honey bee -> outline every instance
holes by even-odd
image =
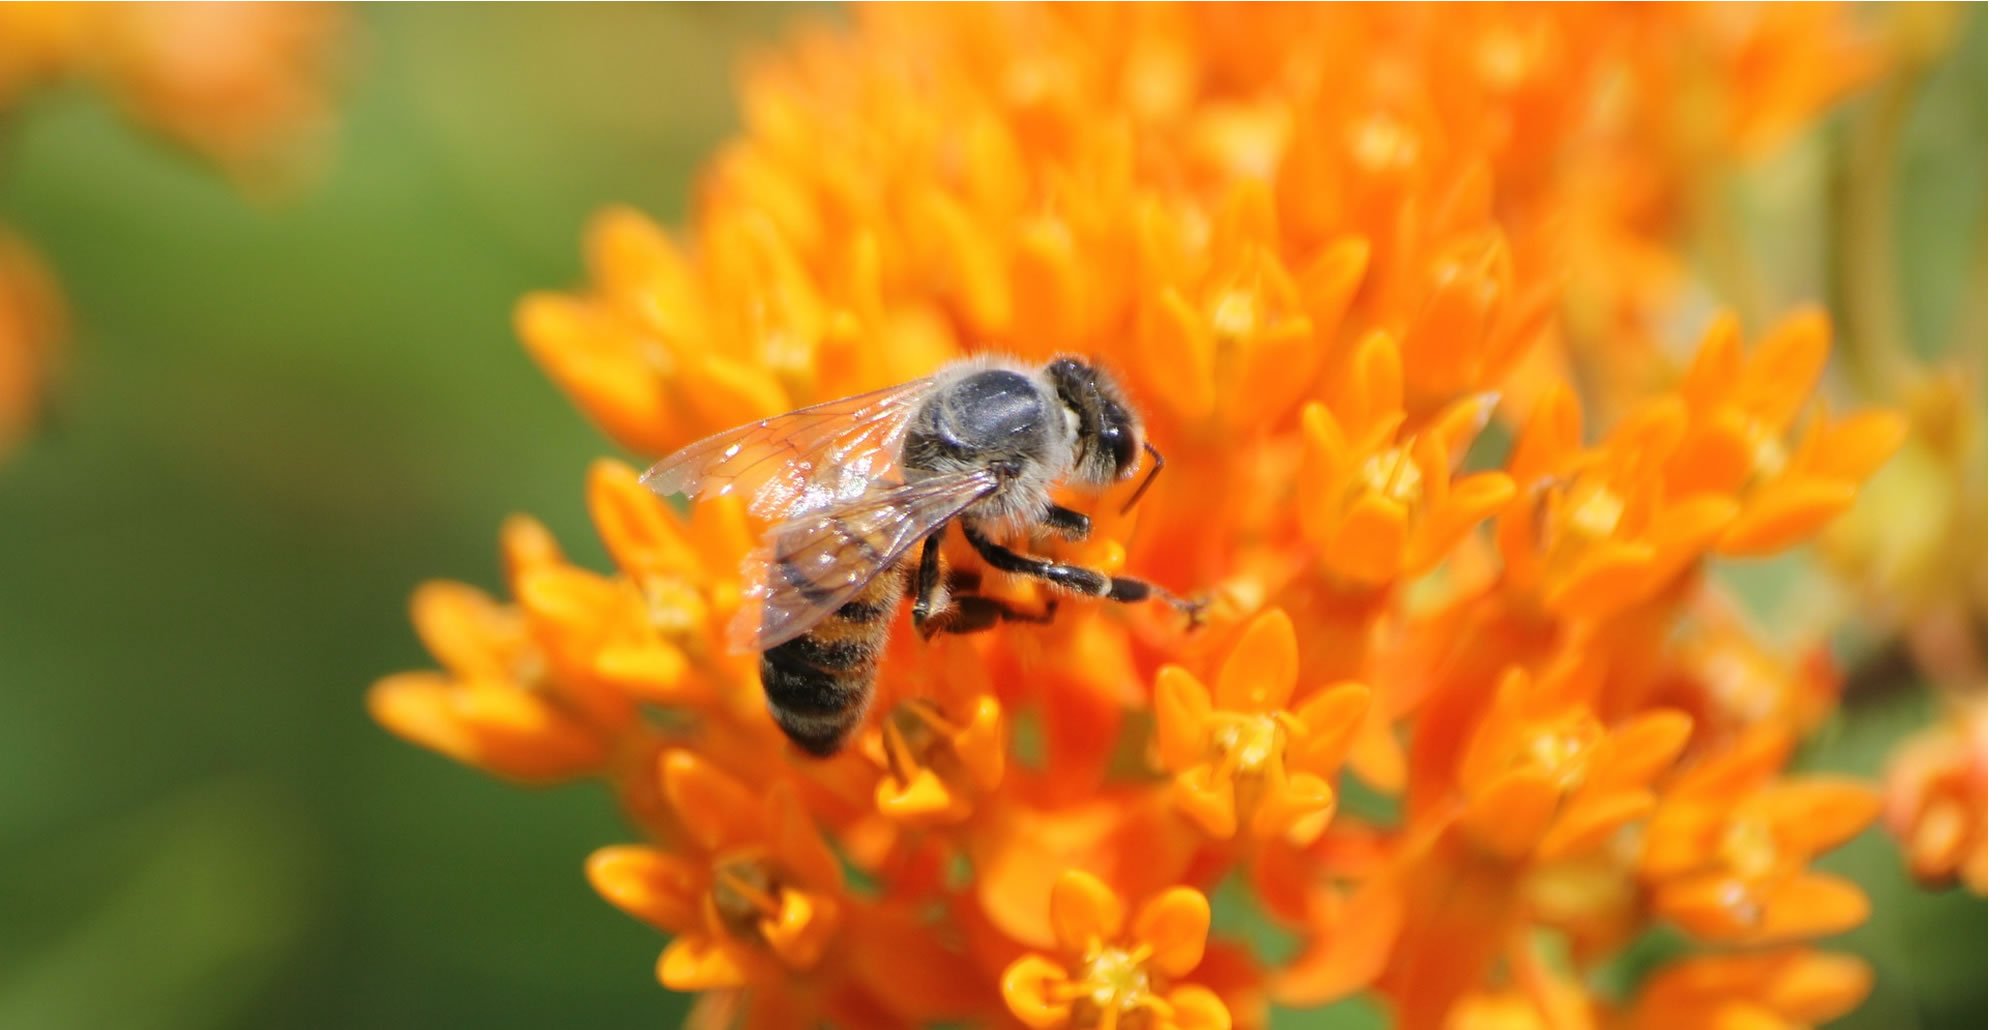
[[[1151,456],[1151,468],[1124,506],[1133,506],[1165,464],[1118,386],[1105,371],[1077,357],[1059,357],[1038,369],[1002,357],[962,359],[923,379],[794,411],[716,434],[659,461],[640,480],[661,496],[742,496],[752,514],[775,524],[743,566],[749,597],[728,630],[732,648],[761,654],[761,677],[771,717],[803,752],[821,758],[836,753],[861,721],[871,701],[878,656],[906,588],[913,594],[912,617],[919,634],[978,631],[1010,619],[1045,621],[1054,608],[1030,614],[953,586],[941,573],[940,545],[954,521],[982,562],[1003,573],[1033,577],[1067,592],[1125,603],[1160,598],[1193,617],[1199,607],[1147,582],[1019,552],[999,541],[1021,531],[1084,540],[1092,530],[1089,516],[1053,503],[1048,490],[1060,481],[1098,492],[1136,474],[1141,451]]]

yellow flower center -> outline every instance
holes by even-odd
[[[683,639],[699,626],[707,611],[707,606],[701,592],[683,579],[649,576],[642,581],[641,588],[648,620],[655,630],[669,639]]]
[[[1777,871],[1783,857],[1781,848],[1767,820],[1751,817],[1732,822],[1725,831],[1719,849],[1720,855],[1734,871],[1748,878],[1759,878]]]
[[[917,699],[898,704],[889,714],[884,723],[884,749],[891,774],[906,785],[924,768],[939,769],[944,765],[955,764],[950,740],[955,730],[944,718],[937,706],[928,700]]]
[[[1415,133],[1396,119],[1384,113],[1377,113],[1363,120],[1353,132],[1351,139],[1352,152],[1357,162],[1370,170],[1379,172],[1414,164],[1419,144]]]
[[[714,869],[710,894],[723,923],[738,938],[754,940],[759,937],[760,920],[777,918],[781,911],[779,883],[762,860],[755,857],[740,857],[719,861]]]
[[[1421,495],[1422,473],[1406,446],[1379,451],[1364,460],[1359,471],[1360,479],[1368,490],[1405,505],[1414,504]]]
[[[1586,774],[1589,754],[1602,735],[1601,729],[1592,720],[1580,719],[1538,728],[1528,740],[1523,753],[1527,761],[1550,776],[1563,791],[1570,791],[1580,784]]]
[[[1590,537],[1601,539],[1609,538],[1617,529],[1625,510],[1624,501],[1604,486],[1597,485],[1570,509],[1568,520],[1570,526]]]
[[[1253,292],[1247,289],[1233,288],[1225,291],[1217,298],[1212,307],[1210,317],[1211,325],[1218,337],[1225,341],[1239,341],[1248,337],[1256,330],[1259,321],[1258,302]]]
[[[1151,954],[1151,947],[1142,945],[1131,950],[1109,947],[1097,947],[1086,956],[1070,989],[1076,998],[1071,1017],[1071,1026],[1091,1030],[1141,1030],[1154,1024],[1154,1017],[1172,1016],[1172,1008],[1154,993],[1152,976],[1147,967]]]
[[[1754,479],[1761,481],[1771,479],[1783,471],[1790,458],[1789,451],[1777,433],[1758,422],[1751,422],[1745,430],[1751,441],[1751,460]]]
[[[1282,762],[1287,740],[1289,713],[1272,712],[1248,715],[1227,712],[1214,714],[1209,746],[1220,769],[1241,779],[1258,779],[1270,767]]]

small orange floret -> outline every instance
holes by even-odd
[[[1232,1025],[1229,1011],[1208,987],[1175,983],[1188,975],[1203,958],[1210,919],[1209,904],[1200,893],[1181,886],[1150,898],[1128,923],[1124,902],[1100,881],[1084,872],[1070,871],[1057,881],[1049,902],[1059,959],[1033,953],[1014,960],[1003,973],[1000,989],[1011,1013],[1036,1030],[1071,1027],[1105,1030],[1128,1027],[1158,1030],[1225,1030]]]
[[[1477,524],[1500,509],[1514,494],[1514,482],[1501,471],[1458,476],[1456,466],[1492,414],[1494,396],[1481,394],[1463,398],[1413,433],[1405,434],[1403,359],[1396,342],[1385,334],[1373,334],[1359,345],[1337,406],[1309,403],[1301,416],[1307,453],[1299,482],[1300,518],[1305,537],[1317,547],[1322,565],[1335,576],[1369,588],[1427,572]]]
[[[593,885],[610,902],[676,936],[659,960],[658,971],[662,984],[678,991],[741,987],[773,967],[800,973],[816,966],[840,925],[841,871],[785,783],[773,787],[762,797],[690,752],[672,749],[660,759],[661,791],[689,837],[688,847],[673,854],[643,847],[607,847],[593,856],[587,868]]]
[[[1888,770],[1886,823],[1902,844],[1911,871],[1925,883],[1944,884],[1957,880],[1982,897],[1987,890],[1988,804],[1987,706],[1983,698],[1949,714],[1942,722],[1918,733],[1897,751]]]
[[[1294,705],[1292,699],[1298,680],[1297,643],[1290,618],[1275,608],[1255,618],[1223,662],[1212,689],[1179,665],[1162,668],[1155,686],[1158,758],[1174,777],[1174,798],[1181,811],[1211,836],[1228,839],[1245,828],[1258,837],[1282,836],[1303,844],[1323,830],[1335,806],[1334,777],[1369,705],[1370,691],[1354,683],[1327,686]]]
[[[1667,791],[1649,827],[1638,871],[1653,893],[1653,905],[1660,915],[1700,938],[1738,945],[1780,943],[1845,931],[1862,922],[1870,911],[1867,897],[1851,882],[1809,869],[1810,861],[1865,829],[1881,809],[1877,791],[1865,785],[1828,777],[1781,779],[1777,775],[1790,751],[1790,739],[1778,730],[1747,733],[1735,746],[1694,766]]]
[[[1685,713],[1663,709],[1644,713],[1617,727],[1605,728],[1579,698],[1563,696],[1560,680],[1536,684],[1521,670],[1509,672],[1489,713],[1472,736],[1460,773],[1467,831],[1496,855],[1513,860],[1555,861],[1577,857],[1603,844],[1617,830],[1652,813],[1656,800],[1653,785],[1679,755],[1693,726]]]
[[[1820,1025],[1836,1019],[1858,1006],[1873,986],[1873,975],[1865,963],[1856,958],[1795,948],[1763,953],[1702,956],[1677,962],[1652,976],[1642,988],[1630,1025],[1635,1030],[1681,1030],[1688,1027],[1766,1027]]]
[[[58,351],[66,332],[62,298],[54,280],[30,245],[0,228],[0,458],[4,458],[22,438],[28,435],[41,414],[60,359]]]

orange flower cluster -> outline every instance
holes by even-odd
[[[70,3],[0,4],[0,120],[18,108],[38,89],[74,80],[89,81],[109,94],[133,120],[212,162],[248,189],[269,185],[296,164],[331,113],[327,89],[334,40],[341,18],[331,6],[310,4],[141,3],[117,5]],[[8,452],[34,426],[57,367],[64,320],[60,292],[29,246],[0,228],[0,456]]]
[[[63,336],[65,315],[59,293],[50,274],[29,245],[0,228],[0,457],[5,455],[30,433],[40,416],[49,382],[55,376],[56,348]]]
[[[1809,946],[1866,918],[1866,898],[1811,864],[1876,816],[1869,787],[1783,771],[1795,744],[1829,708],[1835,681],[1823,652],[1774,653],[1702,573],[1708,555],[1770,555],[1816,536],[1902,439],[1901,419],[1881,411],[1834,417],[1810,401],[1830,344],[1826,318],[1801,311],[1747,341],[1732,318],[1717,318],[1675,386],[1613,408],[1585,403],[1565,371],[1655,332],[1681,202],[1717,162],[1780,137],[1850,86],[1867,63],[1844,11],[1691,8],[1009,7],[864,8],[855,29],[805,36],[745,83],[746,132],[715,160],[692,229],[678,240],[632,211],[610,211],[589,230],[590,289],[526,299],[518,324],[536,360],[618,442],[652,456],[731,425],[927,373],[964,352],[1089,353],[1122,374],[1171,466],[1140,506],[1065,497],[1096,520],[1091,541],[1024,545],[1208,598],[1208,617],[1193,630],[1171,612],[1066,602],[1051,621],[924,643],[899,626],[883,659],[873,710],[849,749],[826,762],[795,755],[764,712],[755,659],[725,649],[725,628],[746,595],[736,567],[760,530],[732,501],[666,506],[611,460],[591,471],[588,506],[619,571],[608,576],[573,566],[535,522],[511,522],[502,537],[511,605],[448,583],[419,589],[414,619],[443,670],[391,676],[370,693],[372,713],[393,732],[471,764],[529,783],[604,776],[648,842],[599,851],[588,872],[601,895],[672,937],[657,970],[668,988],[704,992],[697,1018],[752,1026],[980,1024],[1110,1028],[1260,1026],[1271,1003],[1309,1007],[1368,991],[1408,1026],[1656,1026],[1711,1017],[1758,1025],[1830,1019],[1867,993],[1867,968]],[[1666,965],[1629,998],[1592,993],[1585,976],[1659,924],[1719,950]],[[1209,894],[1233,877],[1295,947],[1275,963],[1212,927]]]
[[[324,129],[331,112],[327,87],[341,14],[328,4],[142,3],[110,6],[78,3],[28,3],[0,7],[0,112],[16,106],[35,88],[71,80],[85,80],[108,93],[133,120],[214,163],[233,176],[254,185],[296,157],[299,146]]]

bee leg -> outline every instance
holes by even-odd
[[[941,548],[943,531],[933,533],[925,540],[916,570],[913,594],[912,617],[916,629],[927,638],[934,632],[933,624],[949,611],[951,591],[941,580]]]
[[[1088,538],[1092,527],[1091,519],[1087,515],[1056,505],[1051,505],[1043,516],[1041,525],[1070,541],[1082,541]]]
[[[1058,604],[1054,599],[1048,600],[1043,610],[1038,612],[1025,612],[997,599],[979,595],[961,595],[955,598],[951,611],[934,616],[933,621],[919,628],[927,639],[940,632],[957,635],[984,631],[1004,622],[1016,622],[1032,624],[1047,624],[1053,620]]]
[[[1031,576],[1077,593],[1127,603],[1157,598],[1166,602],[1192,619],[1197,619],[1204,605],[1181,598],[1155,585],[1136,578],[1110,575],[1101,571],[1055,561],[1038,556],[1020,554],[994,541],[968,523],[960,522],[967,539],[986,562],[1002,572]]]

